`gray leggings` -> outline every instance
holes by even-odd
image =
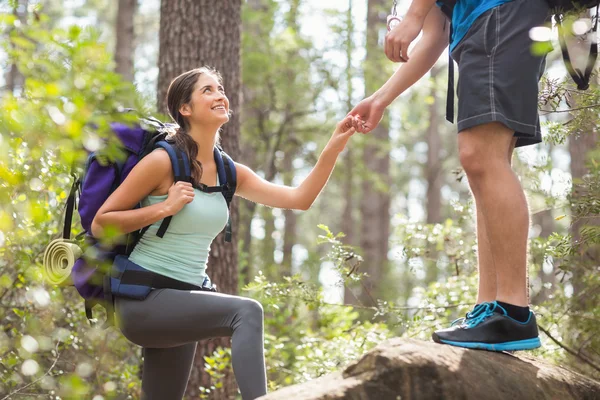
[[[237,382],[244,400],[254,399],[266,394],[266,373],[263,347],[264,343],[263,330],[263,310],[260,303],[252,299],[205,291],[187,291],[168,289],[158,289],[152,291],[144,301],[119,298],[114,299],[117,324],[124,336],[132,342],[145,348],[142,384],[143,400],[179,400],[183,397],[193,362],[197,341],[213,337],[232,336],[232,363]]]

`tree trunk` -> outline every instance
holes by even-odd
[[[374,305],[373,299],[378,296],[378,292],[387,263],[388,244],[390,229],[390,215],[389,211],[391,199],[388,192],[390,180],[389,176],[390,162],[389,150],[385,147],[389,144],[389,132],[387,118],[384,117],[380,124],[369,134],[368,143],[364,148],[363,158],[366,170],[373,174],[372,178],[383,181],[385,187],[385,191],[375,187],[372,179],[364,180],[362,184],[360,209],[362,226],[360,244],[364,254],[363,272],[367,272],[368,276],[364,281],[364,286],[360,296],[361,302],[365,305]],[[387,8],[387,1],[377,0],[369,0],[367,14],[366,66],[365,75],[365,86],[368,95],[381,85],[381,76],[379,64],[381,57],[381,49],[378,45],[379,35],[384,27],[379,11]]]
[[[571,173],[573,181],[572,196],[576,200],[581,194],[577,181],[589,172],[586,163],[588,159],[587,155],[589,151],[596,148],[598,144],[598,133],[594,131],[594,127],[590,123],[590,129],[586,132],[581,132],[579,136],[571,135],[569,138],[569,151],[571,159]],[[584,278],[585,273],[584,269],[587,264],[593,261],[592,253],[590,249],[583,249],[587,251],[581,254],[579,269],[573,270],[573,286],[575,294],[580,293],[585,289]],[[581,240],[581,228],[585,226],[600,225],[600,217],[588,219],[579,219],[574,221],[571,226],[571,232],[574,244]]]
[[[352,246],[356,245],[355,220],[353,215],[354,211],[356,194],[354,190],[354,159],[353,161],[354,153],[351,148],[347,148],[343,163],[344,169],[344,176],[343,189],[345,201],[345,205],[342,216],[341,223],[341,231],[346,235],[343,239],[343,243]],[[360,305],[357,297],[358,289],[348,284],[344,284],[344,304],[351,305]]]
[[[241,269],[240,274],[243,280],[242,285],[246,285],[250,283],[254,274],[252,246],[252,231],[251,227],[256,209],[256,203],[245,201],[247,202],[240,203],[240,212],[239,239],[243,241],[241,245],[240,264]]]
[[[240,274],[243,280],[243,285],[247,285],[251,282],[255,272],[253,264],[252,243],[252,238],[251,224],[256,212],[257,205],[253,202],[244,202],[241,208],[240,219],[240,235],[242,242],[241,256],[243,257]],[[240,156],[243,163],[256,171],[257,166],[256,145],[251,139],[248,143],[243,143],[244,151]],[[263,33],[263,26],[252,18],[243,18],[243,24],[242,31],[243,35],[253,35],[267,39],[267,35]],[[242,117],[242,125],[245,125],[243,120],[258,114],[256,110],[248,108],[248,104],[251,103],[255,95],[254,90],[243,84],[242,83],[243,97],[245,99]],[[249,10],[256,12],[266,12],[268,7],[265,3],[265,0],[247,0],[245,7]]]
[[[284,212],[285,221],[284,228],[283,251],[283,259],[280,274],[284,276],[292,276],[292,265],[293,247],[297,239],[296,228],[297,230],[297,216],[295,211],[286,209]],[[284,157],[282,166],[284,171],[283,177],[285,185],[291,186],[294,175],[293,165],[293,161],[295,157],[295,151],[287,151]]]
[[[274,254],[276,247],[274,238],[275,226],[275,217],[273,214],[273,210],[271,207],[263,206],[259,206],[258,208],[264,223],[264,239],[260,240],[261,256],[260,260],[261,264],[257,267],[262,270],[269,279],[275,279],[278,275],[276,270],[275,272],[273,267],[275,263]]]
[[[240,84],[241,0],[163,0],[161,6],[159,61],[158,100],[159,110],[166,112],[166,93],[171,80],[183,72],[205,65],[211,66],[220,71],[233,114],[229,122],[223,128],[221,134],[223,148],[235,160],[239,155],[239,136]],[[230,211],[233,225],[233,236],[231,244],[225,243],[223,232],[212,243],[208,271],[212,279],[218,286],[220,291],[229,294],[236,294],[238,289],[237,225],[238,221],[237,200],[233,200]],[[215,340],[199,342],[193,369],[188,383],[187,394],[188,398],[199,398],[199,387],[211,387],[210,377],[204,373],[204,356],[210,356],[217,347],[230,347],[230,338],[220,338]],[[237,388],[232,370],[228,370],[224,376],[222,389],[211,391],[211,399],[229,399],[234,398]]]
[[[135,48],[134,18],[136,13],[137,4],[137,0],[119,0],[116,23],[116,36],[115,59],[116,66],[115,71],[123,76],[127,80],[133,82],[134,78],[134,67],[133,63]]]
[[[275,249],[276,247],[273,235],[275,231],[275,217],[273,214],[273,208],[262,205],[257,208],[261,216],[264,223],[264,239],[260,242],[261,262],[262,264],[257,267],[262,270],[269,279],[272,279],[277,276],[275,271],[272,271],[272,267],[275,263],[274,256]],[[265,172],[265,180],[270,182],[273,181],[278,172],[276,164],[276,158],[277,146],[267,143],[268,151],[265,160],[264,170]]]
[[[577,400],[591,400],[600,398],[600,383],[558,366],[527,356],[467,349],[414,340],[395,338],[381,344],[344,370],[300,384],[287,387],[261,398],[261,400],[318,400],[391,399],[414,400],[428,399],[495,400],[515,399],[540,400],[544,399]]]
[[[575,132],[571,132],[569,139],[569,150],[571,161],[571,173],[573,182],[572,193],[572,197],[575,201],[582,194],[579,186],[578,181],[589,172],[587,165],[588,159],[587,155],[589,151],[596,148],[598,141],[598,134],[596,125],[597,117],[588,111],[583,111],[585,122],[579,125],[579,130]],[[590,45],[590,40],[580,40],[567,34],[566,41],[574,68],[581,68],[587,61]],[[591,251],[585,251],[580,258],[579,268],[573,271],[573,286],[575,294],[580,293],[584,288],[583,278],[585,274],[585,267],[591,260]],[[579,242],[581,238],[581,228],[585,225],[600,225],[600,217],[595,219],[576,220],[572,223],[571,232],[574,243]],[[571,107],[576,108],[584,99],[579,100],[579,95],[575,94],[568,99]],[[596,82],[592,79],[590,83],[597,91],[597,86]],[[586,11],[581,17],[587,17],[590,15]]]
[[[425,166],[425,176],[427,183],[427,204],[426,208],[428,224],[434,224],[442,222],[441,211],[441,189],[443,181],[442,170],[442,161],[440,157],[441,143],[441,138],[439,133],[438,118],[439,118],[438,109],[439,102],[436,95],[437,78],[440,71],[440,67],[434,67],[431,71],[431,76],[430,80],[432,85],[430,95],[433,100],[429,107],[429,123],[426,134],[426,138],[428,147],[428,155],[427,162]],[[426,261],[426,285],[437,280],[438,276],[437,256],[436,243],[428,243],[428,256],[429,260]]]
[[[351,146],[347,146],[346,152],[343,163],[344,178],[343,189],[345,204],[341,220],[341,230],[345,235],[343,242],[348,245],[356,245],[355,240],[356,240],[354,212],[356,194],[354,188],[354,159],[355,153]],[[352,81],[353,75],[352,61],[355,47],[353,42],[354,26],[352,16],[353,0],[348,0],[348,6],[345,23],[346,27],[346,36],[345,41],[346,49],[346,61],[347,63],[345,81],[346,79],[346,109],[351,110],[353,106],[353,97],[352,99],[353,87]],[[344,291],[344,303],[351,305],[358,305],[358,300],[355,295],[356,289],[350,287],[345,284]]]
[[[242,280],[242,285],[246,285],[250,283],[255,273],[253,264],[254,262],[252,240],[252,224],[257,208],[257,204],[249,201],[244,201],[240,203],[239,226],[238,224],[239,234],[239,240],[241,240],[240,269],[240,276]],[[240,156],[240,162],[252,168],[255,168],[256,162],[256,156],[253,146],[244,146],[244,152]]]
[[[554,267],[550,273],[545,273],[543,268],[544,266],[544,256],[542,255],[540,260],[535,261],[540,265],[541,288],[539,292],[532,300],[532,304],[539,304],[549,299],[549,295],[555,290],[556,278]],[[532,223],[540,226],[541,230],[539,236],[541,238],[547,238],[554,232],[555,222],[551,208],[532,215]],[[549,289],[545,287],[548,283],[551,285]]]
[[[24,77],[20,71],[15,63],[11,63],[5,75],[5,87],[7,92],[11,93],[15,93],[15,90],[23,88],[24,82]],[[13,8],[13,13],[19,20],[23,26],[25,25],[27,20],[27,16],[28,0],[18,0],[15,8]]]
[[[591,172],[592,160],[589,152],[598,150],[600,136],[598,132],[597,119],[597,111],[593,109],[585,109],[577,112],[575,123],[571,124],[571,134],[569,138],[569,151],[571,160],[572,190],[570,198],[572,222],[570,229],[574,246],[578,251],[569,260],[573,293],[569,310],[573,314],[584,313],[594,308],[598,302],[598,291],[594,284],[594,279],[597,274],[597,268],[600,258],[600,246],[592,239],[588,242],[582,242],[582,228],[597,228],[600,224],[600,216],[579,209],[585,204],[589,207],[597,197],[593,198],[596,188],[589,186],[587,182],[582,179]],[[577,354],[589,360],[595,359],[593,342],[585,337],[592,338],[597,336],[597,323],[593,324],[576,319],[571,321],[563,330],[569,334],[565,339],[568,344],[576,347]],[[581,41],[572,39],[568,46],[575,68],[580,67],[582,59],[586,60],[590,45],[590,40]],[[590,104],[586,94],[574,93],[568,105],[573,109]],[[593,90],[597,92],[597,81],[592,81]]]
[[[436,95],[436,80],[441,69],[435,66],[431,71],[431,76],[432,86],[430,96],[434,99],[429,106],[429,125],[426,133],[426,137],[428,148],[428,157],[425,172],[427,184],[427,223],[430,224],[440,223],[442,219],[441,214],[441,189],[443,181],[441,172],[442,168],[442,160],[440,159],[441,141],[438,124],[438,106],[439,102]]]

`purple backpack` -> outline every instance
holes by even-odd
[[[96,213],[112,192],[122,183],[133,168],[142,158],[158,147],[165,149],[170,156],[175,181],[184,181],[191,182],[191,170],[187,155],[174,147],[171,143],[166,141],[167,131],[175,125],[165,124],[151,117],[140,120],[141,124],[133,127],[117,123],[111,124],[111,128],[120,140],[126,153],[125,161],[109,162],[100,162],[104,158],[95,152],[89,154],[82,178],[75,177],[67,202],[63,238],[70,239],[73,212],[77,203],[83,231],[78,235],[78,239],[84,236],[85,248],[84,253],[75,263],[71,272],[71,278],[75,287],[85,302],[85,310],[88,320],[92,321],[92,308],[98,304],[105,308],[107,313],[107,326],[112,324],[112,295],[110,287],[110,271],[115,257],[121,255],[128,256],[141,236],[145,233],[149,226],[127,235],[124,242],[107,247],[94,238],[91,233],[91,225]],[[225,183],[226,189],[222,192],[229,206],[236,188],[235,164],[220,148],[215,148],[215,159],[220,180]],[[172,217],[168,217],[163,220],[157,234],[163,238]],[[231,219],[226,226],[225,241],[231,241]],[[78,203],[75,199],[79,192]]]
[[[85,300],[85,311],[88,319],[92,320],[92,308],[97,304],[103,304],[105,298],[104,287],[104,279],[109,272],[113,259],[120,254],[129,254],[139,237],[141,232],[137,232],[127,235],[125,242],[108,248],[100,244],[91,234],[91,225],[96,213],[112,192],[122,183],[133,168],[141,159],[155,148],[159,142],[165,140],[168,126],[152,118],[142,120],[143,124],[131,127],[123,124],[116,123],[110,124],[113,131],[122,143],[126,156],[125,161],[110,162],[106,161],[100,162],[103,158],[95,152],[90,153],[87,159],[83,175],[80,180],[76,175],[68,200],[63,234],[64,238],[69,239],[71,228],[73,212],[76,205],[76,194],[79,193],[78,210],[83,230],[78,237],[84,236],[85,252],[75,263],[71,272],[71,279],[78,292]]]

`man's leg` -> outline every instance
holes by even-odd
[[[540,346],[536,318],[527,306],[526,259],[529,218],[525,195],[518,179],[512,170],[508,155],[512,152],[514,132],[501,123],[492,122],[465,129],[459,135],[459,150],[461,163],[466,173],[480,213],[485,232],[480,232],[484,245],[479,250],[483,256],[491,256],[491,262],[479,264],[485,274],[481,276],[480,286],[489,291],[491,276],[490,269],[495,269],[497,290],[496,301],[480,303],[460,324],[434,332],[432,337],[435,342],[469,348],[478,348],[496,351],[508,351],[532,349]],[[487,239],[487,249],[485,245],[485,235]]]
[[[538,82],[544,69],[544,58],[530,51],[532,42],[529,33],[532,27],[543,25],[548,13],[548,3],[543,0],[514,0],[494,7],[479,16],[452,52],[452,57],[459,65],[458,104],[458,122],[460,159],[468,177],[478,211],[480,287],[478,297],[482,302],[459,323],[433,333],[433,341],[457,346],[500,351],[532,349],[541,346],[535,316],[528,307],[526,263],[529,216],[525,195],[518,179],[511,168],[510,157],[514,146],[525,146],[542,142],[537,109]],[[492,299],[494,275],[496,288],[493,302],[483,301]]]
[[[480,288],[483,286],[485,296],[490,296],[489,290],[493,287],[489,265],[495,268],[497,288],[496,300],[522,307],[527,306],[526,268],[527,236],[529,225],[529,216],[525,196],[519,180],[513,171],[507,155],[511,152],[514,132],[502,124],[493,122],[468,129],[459,134],[459,150],[461,163],[466,173],[475,198],[479,216],[483,217],[484,231],[488,238],[487,249],[485,245],[480,252],[481,260],[485,270],[482,276],[484,282],[480,282]]]
[[[497,292],[496,271],[491,251],[491,248],[486,228],[485,221],[482,211],[482,206],[476,201],[476,215],[477,237],[478,283],[477,304],[495,301]]]
[[[484,217],[482,211],[482,205],[478,204],[475,197],[476,203],[477,248],[478,268],[478,278],[479,282],[478,286],[477,305],[486,302],[491,302],[497,299],[497,291],[496,270],[491,250],[490,242],[488,236]],[[512,157],[517,139],[513,138],[509,147],[507,156],[509,165],[512,165]]]

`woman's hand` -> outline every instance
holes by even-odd
[[[344,149],[349,139],[356,131],[354,127],[355,124],[353,115],[348,115],[341,121],[337,123],[336,128],[331,137],[325,149],[326,150],[334,151],[337,154],[341,153]]]
[[[271,207],[286,209],[305,210],[309,209],[327,182],[333,170],[339,155],[344,149],[349,139],[356,131],[354,127],[354,117],[349,115],[338,123],[330,139],[319,157],[315,166],[298,187],[283,186],[266,181],[244,165],[236,163],[237,176],[238,180],[236,194],[251,201]]]
[[[193,201],[194,197],[194,190],[192,184],[188,182],[178,181],[169,188],[168,192],[168,196],[165,202],[165,207],[168,215],[174,215],[178,213],[185,205]]]

